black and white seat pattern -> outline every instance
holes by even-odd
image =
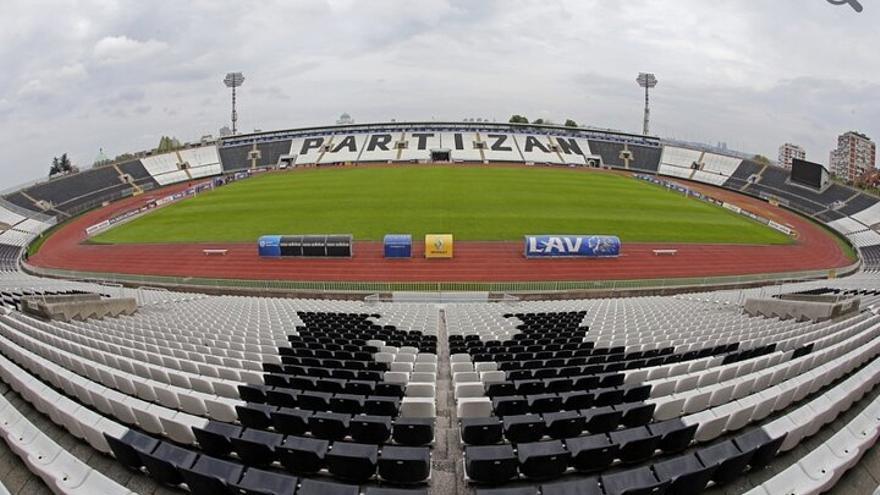
[[[146,297],[137,315],[99,321],[61,323],[38,320],[16,311],[15,299],[30,292],[101,291],[101,287],[55,281],[35,289],[3,288],[5,308],[0,317],[0,364],[3,380],[52,420],[99,451],[159,483],[195,493],[270,493],[387,494],[424,493],[431,480],[438,434],[461,441],[462,484],[468,489],[517,493],[694,493],[726,484],[770,464],[850,408],[880,381],[880,317],[873,312],[878,286],[867,274],[837,282],[793,284],[787,292],[836,293],[865,297],[865,311],[843,320],[818,324],[747,317],[737,308],[733,293],[586,301],[520,303],[516,308],[492,304],[394,305],[233,297]],[[61,493],[127,493],[127,489],[67,456],[59,445],[39,437],[10,405],[0,404],[4,438],[36,474]],[[880,435],[873,409],[867,409],[847,431],[754,490],[754,495],[776,494],[780,486],[796,486],[794,493],[818,493],[831,487]],[[438,421],[438,357],[448,350],[450,381],[452,432]],[[442,320],[449,336],[441,343],[436,337]]]

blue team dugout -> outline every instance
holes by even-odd
[[[384,236],[384,258],[410,258],[412,253],[412,236],[409,234],[388,234]]]
[[[281,235],[267,235],[265,236],[261,236],[258,241],[258,252],[260,257],[281,257]]]

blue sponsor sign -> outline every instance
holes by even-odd
[[[258,241],[258,253],[260,257],[281,257],[281,235],[267,235],[265,236],[261,236]]]
[[[384,258],[410,258],[412,254],[412,237],[408,234],[389,234],[384,237]]]
[[[619,238],[615,236],[593,235],[538,235],[534,236],[525,236],[525,244],[524,253],[527,258],[540,257],[614,257],[619,256],[621,244]]]

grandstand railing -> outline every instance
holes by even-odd
[[[38,267],[23,262],[22,267],[26,272],[36,275],[69,279],[85,279],[136,286],[159,286],[167,288],[194,290],[247,290],[271,292],[305,292],[358,293],[366,296],[379,293],[414,291],[419,292],[487,292],[512,294],[581,292],[611,292],[644,291],[701,288],[734,288],[749,285],[772,285],[849,276],[860,269],[861,261],[843,268],[779,273],[755,274],[732,276],[698,277],[626,280],[572,281],[456,282],[400,282],[260,280],[181,277],[85,272]]]

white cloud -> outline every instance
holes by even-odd
[[[134,40],[125,36],[114,36],[103,38],[95,44],[93,52],[94,59],[99,63],[104,64],[114,64],[138,61],[157,54],[165,50],[168,46],[166,43],[155,40],[140,41]]]
[[[27,80],[19,89],[16,95],[22,98],[37,98],[54,95],[63,90],[70,85],[87,78],[88,72],[84,65],[80,63],[74,63],[72,64],[40,72],[36,77]]]
[[[866,5],[862,15],[820,0],[729,0],[721,3],[702,0],[476,0],[316,0],[243,2],[138,2],[134,0],[67,0],[63,2],[3,1],[4,15],[0,17],[0,63],[8,77],[0,78],[0,145],[6,157],[0,164],[3,181],[22,182],[43,173],[48,159],[65,151],[86,164],[102,146],[110,154],[154,147],[162,134],[193,140],[229,124],[229,93],[221,82],[225,72],[242,70],[248,79],[238,94],[241,129],[278,129],[331,123],[344,111],[359,121],[478,117],[505,121],[513,112],[560,121],[568,117],[589,125],[635,131],[641,128],[642,94],[633,80],[639,71],[654,71],[661,81],[653,96],[652,128],[662,135],[717,142],[772,156],[780,143],[795,139],[807,147],[810,157],[825,161],[836,134],[853,128],[880,139],[880,63],[873,47],[880,45],[880,5]],[[47,18],[56,19],[57,29],[45,30]]]

